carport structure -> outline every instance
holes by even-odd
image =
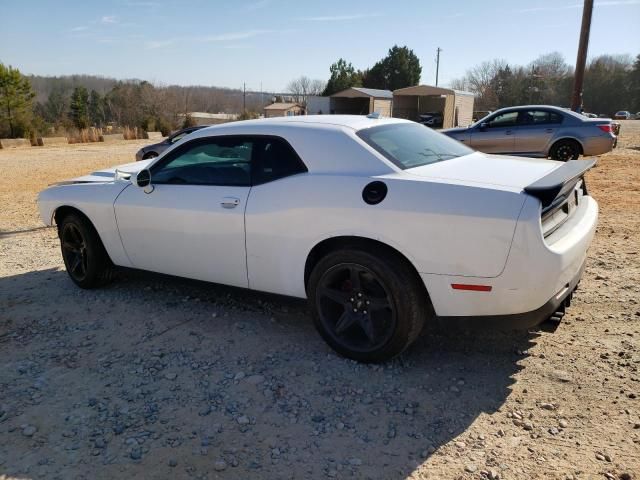
[[[330,112],[333,114],[345,114],[366,115],[376,112],[385,117],[391,117],[392,111],[393,94],[390,90],[373,89],[357,87],[352,87],[330,96]]]
[[[472,122],[474,98],[473,93],[426,85],[420,85],[396,90],[393,93],[393,117],[403,118],[419,122],[419,115],[431,112],[441,112],[443,117],[443,128],[449,128],[457,126],[469,126]]]

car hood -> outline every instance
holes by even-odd
[[[406,170],[404,172],[416,178],[425,179],[444,180],[464,184],[494,187],[514,191],[519,191],[543,177],[559,167],[563,163],[549,160],[486,154],[479,152],[474,153],[460,157]]]
[[[150,159],[121,165],[114,167],[93,172],[89,174],[58,183],[56,185],[72,184],[77,183],[98,183],[111,182],[115,180],[115,174],[117,169],[119,176],[119,178],[123,180],[128,180],[132,174],[136,173],[145,168],[155,159]]]

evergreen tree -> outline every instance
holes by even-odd
[[[356,71],[351,63],[347,63],[344,59],[340,58],[338,61],[330,66],[330,71],[331,75],[322,95],[328,96],[351,87],[355,87],[362,86],[362,72]]]
[[[89,100],[89,95],[86,88],[81,86],[74,88],[71,98],[70,113],[71,118],[75,126],[80,129],[87,128],[89,125],[89,110],[88,106]]]
[[[422,69],[418,58],[411,49],[405,46],[400,48],[396,45],[388,51],[387,56],[375,64],[365,75],[363,81],[364,86],[370,88],[384,89],[392,91],[398,89],[419,84]]]
[[[91,90],[89,98],[88,107],[88,113],[89,119],[91,124],[98,127],[102,126],[105,120],[105,114],[104,103],[103,99],[100,95],[96,90]]]
[[[28,79],[22,75],[18,70],[0,63],[0,126],[4,126],[8,125],[8,133],[12,138],[18,135],[18,125],[25,115],[31,114],[32,101],[35,95]]]

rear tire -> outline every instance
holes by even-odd
[[[430,312],[428,296],[417,275],[405,261],[384,251],[368,251],[346,248],[328,254],[317,263],[310,274],[308,286],[308,295],[315,326],[322,337],[334,350],[345,357],[365,363],[384,362],[400,354],[417,338]]]
[[[580,155],[582,150],[580,144],[573,140],[567,139],[565,140],[561,140],[555,143],[552,147],[550,153],[550,157],[555,160],[566,161],[578,159]]]
[[[58,232],[61,243],[62,256],[68,275],[75,284],[84,289],[90,289],[105,285],[111,281],[113,276],[113,265],[93,225],[82,215],[75,213],[70,213],[64,217],[58,225]]]

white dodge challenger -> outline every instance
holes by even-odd
[[[583,176],[595,160],[560,162],[482,154],[420,124],[398,119],[324,115],[246,121],[205,128],[181,140],[157,158],[99,172],[51,186],[38,195],[42,219],[48,225],[57,225],[64,262],[70,278],[81,288],[93,288],[108,282],[116,265],[308,299],[316,327],[328,344],[342,355],[364,362],[384,361],[402,352],[416,339],[425,322],[470,322],[526,328],[563,313],[583,272],[587,252],[596,228],[599,206],[587,192]]]

